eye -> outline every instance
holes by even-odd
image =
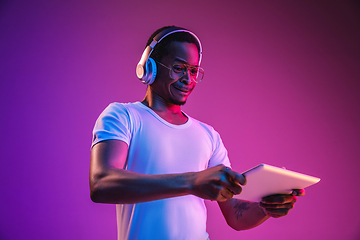
[[[173,67],[172,68],[175,73],[183,73],[185,71],[186,67],[183,65],[173,65]]]
[[[190,68],[190,74],[194,76],[196,76],[198,73],[198,68],[197,67],[194,67]]]

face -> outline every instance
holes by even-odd
[[[177,80],[172,79],[169,74],[169,69],[157,63],[158,74],[154,82],[151,86],[152,91],[162,98],[165,102],[177,105],[181,105],[185,104],[188,97],[193,90],[196,85],[196,82],[190,79],[188,70],[184,76]],[[182,42],[173,42],[169,47],[169,55],[163,57],[160,62],[170,68],[175,64],[187,64],[193,66],[198,66],[199,56],[198,51],[196,45],[192,43]]]

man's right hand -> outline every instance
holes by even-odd
[[[192,181],[191,193],[194,195],[204,199],[219,201],[225,201],[232,198],[235,195],[241,193],[242,189],[241,185],[246,185],[246,180],[244,175],[238,173],[223,165],[219,165],[199,172],[194,173],[194,177]]]

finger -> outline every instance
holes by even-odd
[[[227,201],[229,199],[222,194],[219,194],[215,200],[219,202]]]
[[[242,190],[242,188],[240,184],[236,182],[231,178],[229,176],[226,172],[222,177],[221,180],[221,184],[223,187],[223,188],[227,189],[234,194],[240,194]]]
[[[224,188],[226,189],[222,189],[220,192],[220,196],[221,195],[227,199],[231,199],[234,195],[234,193],[228,189]]]
[[[228,199],[232,198],[235,195],[233,194],[237,194],[241,193],[242,189],[240,185],[236,183],[229,180],[226,176],[222,176],[220,183],[216,188],[217,188],[218,194],[221,194]]]
[[[247,180],[246,179],[245,175],[241,174],[237,174],[236,181],[237,179],[237,183],[238,182],[242,185],[246,185]]]
[[[287,215],[289,212],[294,206],[294,204],[288,204],[272,206],[269,207],[267,204],[264,204],[260,203],[259,206],[264,210],[265,214],[271,217],[277,218],[280,217]]]
[[[226,167],[225,170],[226,174],[230,177],[232,181],[239,183],[241,185],[245,185],[246,183],[246,179],[244,175],[239,173],[232,170],[228,167]]]
[[[234,195],[234,194],[236,195],[241,193],[242,192],[242,188],[239,184],[227,180],[222,183],[223,188],[226,189]]]
[[[222,202],[224,202],[228,200],[228,199],[222,196],[218,197],[215,201]]]
[[[230,191],[231,190],[225,188],[221,185],[215,185],[214,184],[213,189],[209,195],[209,199],[213,201],[225,201],[232,198],[234,194],[234,193]]]
[[[295,189],[294,191],[293,189],[292,195],[297,196],[304,196],[305,194],[305,189]]]
[[[277,218],[285,216],[289,213],[290,209],[266,209],[264,210],[266,215],[271,216],[269,217]]]
[[[282,204],[291,203],[295,203],[297,200],[296,196],[288,194],[277,194],[279,195],[274,195],[268,196],[263,198],[261,202],[271,204]]]
[[[278,204],[268,204],[260,202],[259,205],[261,207],[268,210],[273,209],[290,209],[294,208],[294,205],[295,203]]]

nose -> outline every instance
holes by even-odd
[[[190,84],[192,81],[191,77],[190,77],[191,75],[189,71],[190,71],[188,67],[184,72],[182,78],[181,76],[180,81],[186,84]]]

